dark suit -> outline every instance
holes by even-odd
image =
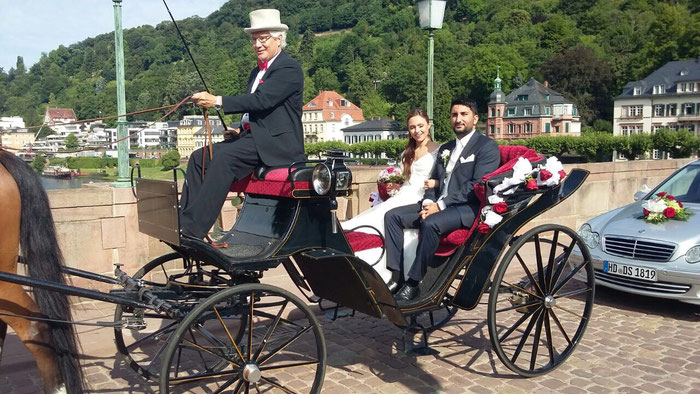
[[[285,51],[281,51],[266,71],[254,93],[222,97],[222,107],[225,113],[248,113],[250,129],[242,132],[238,138],[215,144],[213,159],[205,164],[205,180],[201,178],[202,156],[202,148],[196,151],[190,156],[186,178],[187,182],[181,201],[184,205],[181,216],[181,227],[186,234],[199,238],[203,238],[216,220],[232,183],[247,176],[259,165],[274,166],[286,166],[296,161],[305,160],[301,118],[303,102],[303,72],[298,62],[289,56]],[[249,77],[247,92],[251,90],[259,71],[258,67],[254,67]]]
[[[496,170],[500,163],[500,155],[498,145],[494,140],[475,132],[464,148],[453,169],[447,189],[447,194],[444,199],[445,209],[428,216],[422,223],[419,217],[420,205],[412,205],[396,208],[387,212],[385,216],[385,231],[387,246],[387,267],[394,271],[400,271],[402,266],[403,230],[407,228],[419,228],[420,233],[416,259],[408,273],[408,277],[419,282],[425,274],[426,268],[437,248],[441,237],[457,229],[470,227],[476,218],[480,203],[474,192],[474,184],[480,181],[483,176]],[[437,202],[442,193],[446,176],[446,167],[440,155],[445,150],[452,152],[457,144],[455,139],[439,147],[438,156],[430,178],[438,180],[438,187],[425,191],[424,198]],[[466,161],[473,154],[474,160]]]

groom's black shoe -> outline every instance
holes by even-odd
[[[418,285],[413,286],[413,285],[407,283],[396,293],[395,297],[396,301],[409,301],[415,298],[419,294],[419,289]]]

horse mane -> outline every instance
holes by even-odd
[[[49,204],[48,197],[39,179],[30,166],[12,153],[0,150],[0,162],[12,176],[19,190],[21,201],[20,248],[23,260],[27,263],[29,277],[53,282],[66,284],[61,268],[64,264],[63,256],[58,245],[54,223]],[[54,349],[58,359],[59,368],[68,393],[80,393],[86,390],[80,366],[78,349],[79,343],[73,324],[49,323]],[[35,301],[43,313],[50,319],[72,321],[69,299],[66,294],[36,288],[33,289]]]

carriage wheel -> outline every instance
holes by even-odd
[[[178,321],[164,313],[151,310],[128,308],[117,305],[115,312],[115,323],[124,319],[135,321],[142,318],[146,327],[141,330],[135,330],[118,327],[114,329],[116,346],[119,351],[123,356],[125,363],[146,379],[157,380],[160,371],[162,358],[170,336],[177,327]],[[133,279],[142,279],[145,285],[153,289],[165,289],[168,285],[168,278],[174,278],[178,283],[203,284],[199,287],[187,288],[186,293],[179,296],[176,302],[187,308],[187,306],[194,308],[198,302],[219,290],[219,286],[206,287],[206,283],[225,281],[230,279],[229,275],[217,273],[209,266],[203,268],[185,259],[179,253],[170,253],[152,260],[133,275]],[[241,329],[233,334],[238,338],[242,337],[244,331]]]
[[[543,225],[530,230],[515,241],[503,258],[495,275],[489,298],[488,313],[488,323],[490,339],[499,358],[509,369],[525,377],[537,376],[551,371],[565,361],[580,341],[590,318],[594,299],[594,274],[589,251],[577,233],[567,227],[556,225]]]
[[[173,392],[217,393],[222,392],[260,392],[265,391],[295,393],[302,392],[319,393],[322,386],[326,363],[326,345],[320,326],[310,308],[297,297],[286,291],[272,286],[259,284],[243,284],[219,292],[204,301],[184,318],[171,338],[166,350],[161,371],[160,389],[162,393]],[[231,332],[244,326],[243,340],[234,339]],[[224,368],[211,368],[218,365]]]

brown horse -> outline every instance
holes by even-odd
[[[37,177],[28,165],[11,153],[0,150],[0,220],[0,271],[17,273],[19,248],[30,277],[61,283],[65,283],[61,269],[63,258],[57,243],[55,230],[47,196]],[[8,315],[21,315],[67,321],[71,320],[68,297],[63,294],[37,289],[33,291],[35,300],[19,285],[0,281],[0,355],[8,324],[32,354],[37,364],[45,393],[79,393],[85,390],[78,357],[77,337],[71,324],[32,320]]]

